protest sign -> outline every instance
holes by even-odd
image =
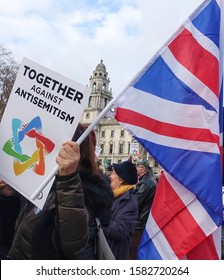
[[[130,146],[130,155],[131,155],[133,160],[135,160],[139,158],[139,143],[131,143]]]
[[[87,105],[90,92],[89,88],[82,85],[34,62],[26,58],[24,58],[20,66],[17,77],[0,124],[0,177],[15,189],[28,199],[32,201],[38,208],[42,208],[52,184],[54,177],[36,199],[32,200],[32,195],[44,179],[57,165],[55,161],[61,146],[63,142],[71,139],[78,124],[81,118],[83,111]]]
[[[98,158],[102,150],[100,147],[96,146],[95,149],[95,153],[97,158]]]

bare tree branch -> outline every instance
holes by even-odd
[[[15,61],[11,51],[7,50],[1,43],[0,48],[0,121],[1,119],[3,114],[9,97],[18,71],[18,65]]]

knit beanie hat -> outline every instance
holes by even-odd
[[[132,185],[137,183],[138,179],[137,170],[134,164],[129,161],[125,161],[120,164],[113,164],[113,167],[116,174],[128,184],[130,184]]]

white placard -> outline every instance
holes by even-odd
[[[0,126],[0,177],[19,192],[41,209],[45,201],[54,179],[48,184],[39,197],[33,201],[31,197],[41,183],[56,166],[56,159],[62,143],[67,140],[71,140],[75,130],[81,118],[83,111],[87,105],[90,92],[89,88],[82,85],[34,62],[24,57],[22,62],[2,119]]]
[[[95,151],[96,157],[98,158],[102,150],[100,147],[96,146]]]
[[[131,155],[133,159],[137,159],[139,156],[139,143],[131,143],[130,146],[130,155]]]

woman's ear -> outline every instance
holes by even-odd
[[[119,181],[121,186],[122,184],[123,182],[124,184],[124,180],[123,179],[119,177]]]

